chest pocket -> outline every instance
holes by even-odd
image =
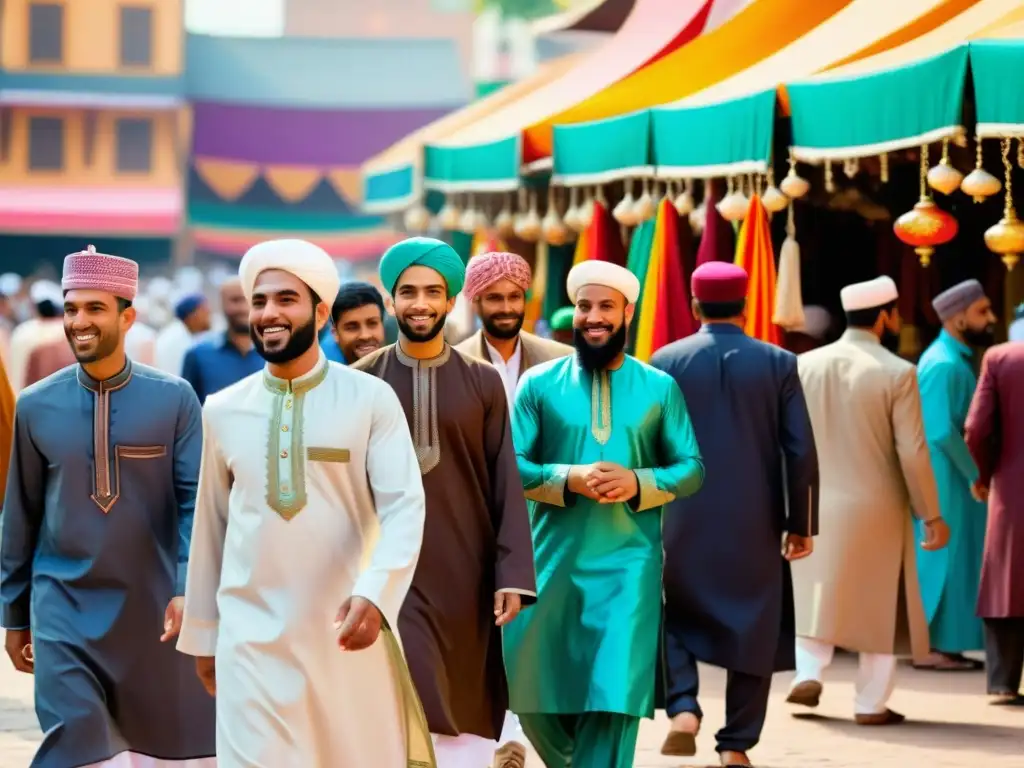
[[[129,459],[134,460],[164,458],[167,454],[167,450],[166,446],[157,445],[155,446],[128,446],[118,445],[116,448],[117,456],[122,459]]]
[[[344,464],[350,462],[350,450],[341,448],[315,447],[307,447],[306,454],[307,461],[315,462],[334,463]]]

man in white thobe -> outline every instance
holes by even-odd
[[[326,360],[316,341],[340,286],[337,271],[325,251],[305,241],[285,240],[258,244],[243,257],[239,272],[251,310],[252,339],[268,367],[208,397],[204,410],[204,446],[179,651],[197,657],[197,670],[210,692],[217,694],[219,768],[399,768],[435,766],[429,731],[395,635],[399,610],[412,580],[422,541],[426,504],[419,467],[405,415],[388,383]]]
[[[29,383],[26,378],[32,353],[39,348],[56,341],[62,341],[65,337],[63,318],[64,297],[60,286],[48,280],[39,280],[32,284],[29,291],[30,298],[35,310],[35,315],[14,328],[11,336],[9,355],[10,363],[9,376],[11,385],[16,395]]]

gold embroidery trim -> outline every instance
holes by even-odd
[[[524,494],[527,499],[537,502],[561,507],[565,506],[565,492],[570,466],[564,464],[546,465],[545,469],[549,471],[542,484],[532,489],[526,490]]]
[[[115,448],[113,476],[111,470],[110,433],[109,428],[110,393],[117,391],[127,385],[131,378],[130,367],[128,374],[121,380],[112,385],[100,382],[95,390],[94,415],[94,457],[93,492],[90,497],[104,514],[109,513],[119,498],[119,479],[118,453]]]
[[[639,503],[636,511],[643,511],[663,506],[676,498],[675,494],[658,487],[654,470],[649,468],[633,470],[638,479],[639,493]]]
[[[609,373],[605,370],[592,374],[592,389],[591,430],[592,434],[599,444],[605,445],[611,436],[611,398]]]
[[[306,451],[307,459],[311,461],[342,463],[348,463],[350,460],[350,451],[347,449],[316,447],[308,447]]]
[[[396,357],[404,365],[411,368],[413,397],[411,425],[415,450],[422,475],[426,475],[439,464],[441,455],[438,421],[437,383],[437,369],[450,359],[451,348],[446,344],[441,354],[434,358],[423,360],[415,359],[404,353],[399,343],[395,348]]]
[[[413,682],[404,656],[396,638],[390,628],[384,624],[381,629],[380,637],[384,641],[392,672],[402,700],[407,752],[407,768],[436,768],[436,760],[432,740],[424,711]]]

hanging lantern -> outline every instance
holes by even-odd
[[[723,218],[730,222],[743,220],[749,207],[749,200],[743,192],[739,185],[736,185],[734,178],[730,178],[728,182],[729,186],[728,193],[716,206]]]
[[[976,141],[976,168],[964,178],[960,187],[963,192],[971,197],[975,203],[981,203],[988,197],[998,193],[1002,186],[998,179],[986,171],[982,166],[983,161],[982,142],[980,136]]]
[[[769,165],[766,181],[768,186],[761,195],[762,203],[767,211],[771,214],[777,213],[787,208],[790,204],[790,200],[775,186],[773,169]]]
[[[542,233],[545,240],[549,245],[559,246],[567,242],[569,238],[569,231],[558,212],[555,189],[549,185],[547,211],[542,223]]]
[[[944,138],[942,146],[942,156],[938,165],[931,168],[927,174],[927,183],[933,189],[943,194],[948,195],[959,188],[963,179],[963,175],[953,167],[949,159],[949,140]]]
[[[936,246],[947,243],[955,237],[958,231],[958,222],[954,217],[937,207],[927,192],[928,151],[927,144],[921,147],[920,184],[920,199],[913,209],[899,217],[894,225],[894,232],[901,241],[914,247],[923,267],[929,266]]]
[[[636,201],[632,194],[632,180],[626,180],[626,192],[624,196],[616,206],[613,211],[613,216],[619,224],[625,227],[635,226],[638,222],[636,216],[635,205]]]
[[[511,209],[511,195],[507,195],[505,199],[504,204],[495,219],[495,227],[500,237],[505,238],[511,237],[514,233],[515,223],[515,218]]]
[[[421,234],[427,231],[430,225],[430,213],[421,202],[418,202],[406,211],[403,218],[404,227],[408,232]]]
[[[682,181],[683,189],[674,199],[673,204],[679,216],[688,216],[694,209],[694,202],[691,190],[691,181],[687,179]]]
[[[790,147],[789,170],[786,176],[780,185],[781,190],[789,199],[799,199],[806,195],[810,187],[810,183],[805,179],[799,176],[796,171],[796,160]]]
[[[636,223],[641,223],[654,217],[656,209],[653,197],[650,191],[649,180],[645,178],[642,183],[642,193],[634,205],[634,216]]]
[[[579,209],[579,215],[580,231],[582,232],[589,228],[593,220],[595,204],[595,199],[589,191],[585,195],[585,199]],[[604,205],[604,197],[600,187],[596,187],[597,199]]]
[[[1020,221],[1016,213],[1012,195],[1012,166],[1009,159],[1010,139],[1005,137],[1002,141],[1002,155],[1005,173],[1005,184],[1006,192],[1003,218],[999,222],[984,233],[984,239],[987,247],[995,253],[999,254],[1008,271],[1013,270],[1019,261],[1021,253],[1024,253],[1024,222]],[[1017,144],[1020,148],[1020,138]]]
[[[473,195],[469,195],[466,209],[463,212],[459,220],[458,230],[466,234],[475,234],[478,228],[479,220],[479,212],[475,209]]]
[[[448,231],[457,231],[459,227],[461,212],[451,197],[447,197],[444,205],[438,214],[438,223],[441,229]]]
[[[570,203],[564,217],[564,222],[567,227],[576,232],[582,232],[582,227],[580,209],[578,202],[578,188],[574,187],[570,191]]]
[[[529,208],[516,220],[515,231],[516,236],[527,242],[535,242],[539,239],[542,229],[542,225],[540,217],[537,210],[536,194],[531,190],[528,194],[529,200]]]

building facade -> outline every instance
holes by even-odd
[[[184,97],[184,32],[182,0],[4,0],[0,24],[0,271],[24,271],[24,264],[62,258],[68,247],[82,248],[84,239],[143,262],[168,259],[183,228],[185,170],[189,145],[189,112]]]

